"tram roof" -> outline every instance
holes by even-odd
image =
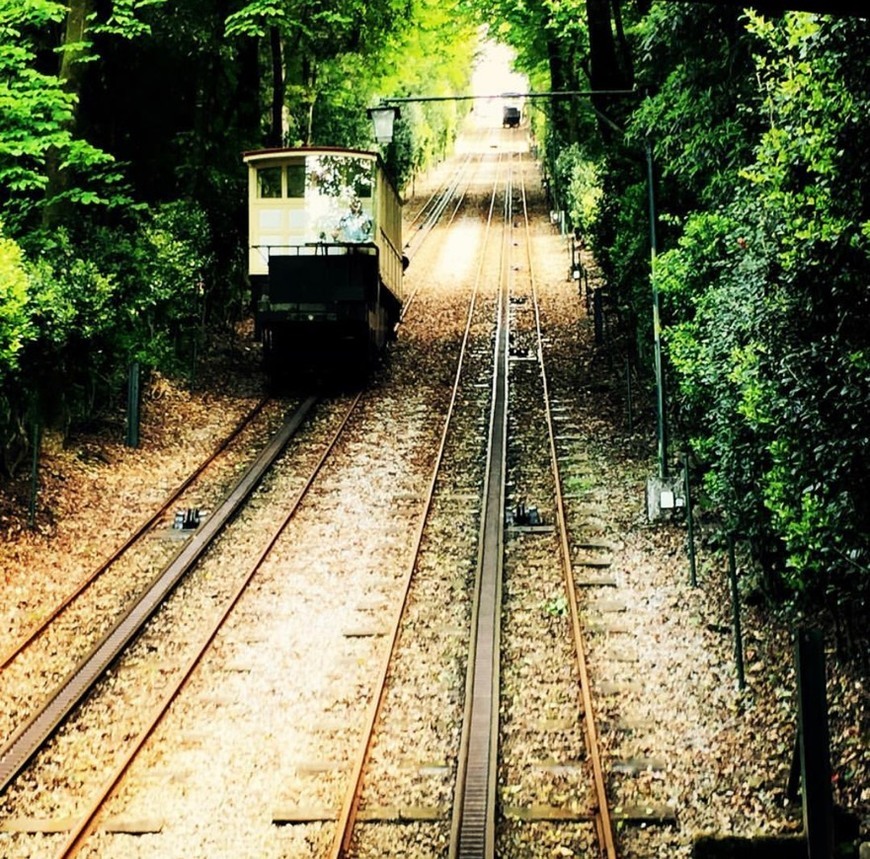
[[[332,146],[304,146],[302,147],[282,147],[243,151],[242,156],[243,160],[247,163],[263,160],[279,160],[283,158],[297,157],[301,155],[345,155],[355,157],[362,157],[374,160],[381,161],[379,153],[367,150]]]

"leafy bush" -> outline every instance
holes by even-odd
[[[39,252],[28,256],[11,240],[0,240],[0,436],[7,474],[20,465],[28,442],[26,428],[33,421],[63,429],[117,405],[130,360],[136,359],[163,372],[180,373],[189,367],[202,332],[203,295],[211,278],[211,234],[204,214],[194,206],[179,201],[140,215],[129,224],[112,228],[83,226],[79,237],[62,228],[28,240]]]
[[[853,145],[869,138],[867,70],[853,59],[861,53],[855,38],[868,42],[867,26],[791,13],[778,22],[750,16],[749,27],[765,47],[758,55],[758,77],[769,127],[759,136],[753,161],[735,176],[730,196],[717,195],[717,208],[687,217],[677,246],[659,258],[655,277],[666,302],[668,354],[676,383],[677,426],[687,435],[706,470],[706,486],[733,526],[749,537],[773,584],[782,579],[792,592],[814,597],[833,587],[851,591],[867,587],[870,471],[870,444],[865,417],[870,406],[870,306],[866,285],[870,276],[870,246],[865,225],[855,219],[870,199],[870,172]]]
[[[585,156],[577,144],[573,144],[560,152],[556,164],[559,186],[566,189],[566,205],[572,227],[579,229],[582,235],[589,235],[599,215],[603,192],[597,163]]]
[[[169,372],[181,372],[189,363],[202,336],[203,304],[206,291],[214,279],[211,232],[205,213],[186,201],[160,205],[143,217],[138,230],[130,234],[123,270],[116,272],[124,287],[125,320],[121,329],[122,345],[130,357]]]
[[[661,297],[668,419],[676,443],[690,447],[704,472],[705,496],[727,527],[747,536],[769,590],[809,599],[831,592],[853,593],[870,588],[870,439],[866,419],[870,403],[870,171],[865,155],[870,149],[870,28],[866,21],[791,13],[774,20],[724,7],[700,17],[690,7],[654,2],[634,28],[635,74],[644,96],[633,108],[621,136],[606,121],[600,137],[610,141],[602,154],[584,138],[553,158],[559,190],[597,255],[622,326],[635,337],[640,367],[653,377],[650,269]],[[653,154],[658,256],[650,266],[648,180],[643,150],[649,143]],[[600,186],[602,198],[586,196]]]
[[[10,239],[0,237],[0,374],[9,373],[17,368],[21,349],[30,335],[29,319],[26,311],[27,297],[27,274],[25,270],[22,252],[19,246]]]
[[[113,158],[74,133],[77,98],[57,75],[43,73],[40,55],[45,49],[46,32],[63,22],[67,13],[66,5],[48,0],[26,3],[0,0],[0,173],[0,193],[6,225],[15,235],[34,226],[45,206],[68,205],[84,206],[125,204],[130,201],[119,191],[120,175]],[[71,53],[86,51],[88,46],[83,44],[66,46]],[[61,173],[65,174],[63,183],[51,180]]]

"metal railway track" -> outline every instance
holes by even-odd
[[[440,442],[428,488],[425,502],[415,537],[413,558],[406,572],[402,588],[403,598],[394,617],[391,636],[379,673],[376,688],[363,730],[359,750],[355,758],[344,801],[338,817],[333,843],[329,855],[333,859],[346,856],[350,850],[360,802],[365,768],[371,752],[376,725],[385,701],[390,663],[394,657],[412,580],[423,543],[424,532],[433,504],[435,490],[460,394],[463,372],[467,363],[472,324],[477,306],[479,289],[483,274],[485,256],[481,253],[473,294],[469,306],[448,408],[444,421]],[[497,181],[492,190],[486,230],[488,235],[491,227],[497,191]]]
[[[445,212],[450,204],[455,201],[452,212],[451,220],[461,206],[467,190],[467,185],[461,190],[461,184],[467,176],[474,159],[473,155],[469,154],[452,174],[447,182],[431,196],[419,214],[411,222],[412,226],[419,217],[424,216],[411,237],[405,244],[405,250],[411,261],[431,231],[440,223]]]
[[[163,601],[206,550],[211,542],[234,515],[298,427],[313,403],[312,397],[281,430],[240,481],[227,499],[202,528],[183,548],[176,557],[70,675],[59,685],[35,714],[15,732],[0,751],[0,792],[4,791],[81,701],[87,696],[157,610]],[[59,614],[131,546],[152,527],[209,463],[204,463],[164,503],[89,579],[77,592],[65,600],[54,614]],[[435,220],[441,217],[452,199],[456,199],[451,219],[461,207],[466,190],[456,195],[464,171],[458,171],[446,192],[442,192]],[[82,840],[81,831],[89,824],[83,823],[71,840],[76,846],[65,849],[62,855],[74,855]],[[214,453],[211,459],[218,455],[243,428],[245,421]],[[35,640],[48,624],[47,620],[42,629],[32,631],[28,641]],[[89,819],[96,815],[103,800],[98,799]],[[15,653],[10,653],[9,662],[28,644],[24,641]],[[247,421],[262,409],[265,401],[256,407]],[[163,706],[168,707],[173,692]]]
[[[5,669],[48,629],[51,624],[93,585],[127,552],[145,535],[151,531],[182,495],[229,446],[266,406],[271,398],[265,396],[254,407],[219,444],[215,449],[182,483],[178,485],[154,512],[131,533],[123,543],[119,546],[74,590],[68,594],[47,613],[40,621],[29,628],[0,658],[0,670]]]
[[[116,794],[126,773],[139,753],[169,710],[170,706],[182,691],[235,608],[253,578],[265,562],[297,511],[321,470],[335,448],[363,396],[361,392],[355,396],[346,413],[284,515],[245,574],[241,576],[234,592],[213,619],[206,633],[195,648],[187,664],[160,704],[154,709],[139,736],[126,751],[116,769],[72,829],[56,859],[69,859],[78,855],[97,826],[100,812]],[[315,401],[312,396],[301,406],[306,412]],[[298,427],[305,414],[298,417],[296,413],[290,419]]]
[[[455,203],[445,223],[450,226],[461,209],[466,198],[470,173],[475,156],[470,153],[457,170],[452,173],[448,181],[431,196],[422,210],[428,212],[424,221],[419,227],[416,235],[406,243],[405,248],[411,261],[418,253],[436,225],[442,222],[444,214],[451,202]],[[417,289],[406,298],[401,313],[401,318],[404,319],[409,311],[417,295]],[[464,179],[466,185],[460,187]]]
[[[554,480],[556,509],[556,523],[561,549],[562,567],[571,618],[571,625],[579,677],[587,754],[592,766],[594,787],[597,801],[594,816],[601,855],[607,859],[616,859],[617,853],[605,779],[586,656],[586,649],[577,598],[577,588],[574,578],[564,501],[558,463],[556,440],[545,361],[537,289],[532,260],[526,195],[524,184],[521,188],[523,220],[526,235],[527,261],[534,309],[535,327],[547,428],[547,435]]]
[[[499,270],[499,292],[485,482],[478,550],[478,565],[471,625],[472,629],[465,697],[466,705],[453,810],[449,854],[450,859],[492,859],[496,856],[499,705],[500,621],[501,617],[508,432],[510,338],[509,333],[509,297],[514,268],[515,218],[524,222],[528,267],[532,270],[525,188],[520,186],[521,211],[513,212],[514,186],[510,176],[505,183],[504,229]],[[569,602],[582,705],[587,756],[591,764],[596,804],[592,811],[601,857],[615,859],[616,851],[599,746],[567,534],[547,382],[544,366],[541,329],[534,276],[530,273],[538,353],[540,357],[550,457],[556,491],[556,505],[563,574]],[[394,656],[405,603],[396,614],[392,640],[381,667],[379,691],[372,703],[361,751],[356,761],[330,856],[335,859],[349,855],[366,765],[372,747],[374,730],[384,701],[390,662]],[[418,535],[419,546],[434,491],[434,475]],[[406,602],[414,563],[405,584]],[[457,396],[460,375],[458,371],[452,398]],[[444,430],[445,438],[450,422],[449,414]]]
[[[405,243],[405,249],[412,256],[422,242],[415,241],[419,234],[423,234],[424,238],[440,220],[442,214],[452,199],[457,198],[457,203],[453,213],[460,207],[466,192],[459,193],[460,183],[467,174],[475,159],[479,159],[479,153],[469,152],[458,168],[454,169],[446,182],[436,189],[410,219],[407,224],[409,229],[419,222],[414,236]],[[492,130],[487,133],[492,137]]]
[[[500,617],[503,558],[508,398],[508,353],[509,335],[508,302],[512,236],[512,175],[510,171],[505,185],[504,224],[500,263],[492,397],[478,566],[472,623],[472,637],[463,734],[465,764],[458,779],[449,859],[481,859],[495,856],[495,831],[498,748]]]
[[[473,625],[476,631],[469,667],[464,739],[465,762],[460,767],[461,778],[456,792],[450,856],[465,859],[488,859],[495,856],[497,763],[498,759],[499,631],[504,534],[505,486],[507,440],[509,339],[508,298],[512,273],[514,181],[510,177],[505,185],[504,229],[499,270],[500,280],[486,477]],[[587,742],[596,776],[599,804],[595,814],[602,856],[615,857],[610,823],[583,653],[582,636],[573,581],[555,453],[555,442],[544,368],[539,316],[535,297],[535,311],[551,453],[557,488],[556,502],[565,575],[580,669]],[[360,799],[360,791],[374,727],[382,707],[384,690],[405,607],[404,602],[397,612],[393,640],[384,659],[381,674],[381,691],[373,700],[368,721],[368,739],[354,767],[352,781],[336,830],[332,856],[347,856]],[[459,387],[474,306],[472,298],[452,395],[427,501],[418,527],[417,547],[422,539]],[[105,796],[99,799],[73,832],[61,856],[74,856],[92,829]],[[142,746],[160,718],[157,714],[135,747]],[[111,783],[116,784],[128,766],[132,756],[120,766]],[[404,584],[406,600],[415,565],[413,561]],[[195,659],[178,684],[181,688],[196,666]],[[245,587],[243,583],[226,611],[227,615]],[[0,752],[0,779],[6,752]],[[525,189],[521,188],[523,214],[525,218]],[[491,220],[496,194],[489,209]],[[0,781],[1,791],[9,781]],[[123,621],[106,638],[111,638]]]
[[[202,527],[181,549],[178,554],[87,656],[54,691],[40,709],[15,732],[0,752],[0,793],[6,788],[76,706],[85,698],[182,578],[203,554],[218,534],[242,506],[300,426],[316,401],[315,397],[309,397],[294,411],[243,475],[221,505]]]

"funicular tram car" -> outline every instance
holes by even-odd
[[[396,329],[401,309],[403,268],[401,202],[379,156],[372,152],[334,148],[296,148],[249,151],[242,156],[249,168],[249,265],[256,335],[262,342],[266,364],[274,372],[292,372],[298,367],[344,368],[356,375],[368,370]]]
[[[521,120],[521,109],[515,104],[503,106],[503,127],[510,128],[515,128],[519,127]]]

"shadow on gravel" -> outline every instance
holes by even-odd
[[[745,838],[705,836],[695,842],[692,853],[693,859],[806,859],[807,851],[805,840],[801,836]]]

